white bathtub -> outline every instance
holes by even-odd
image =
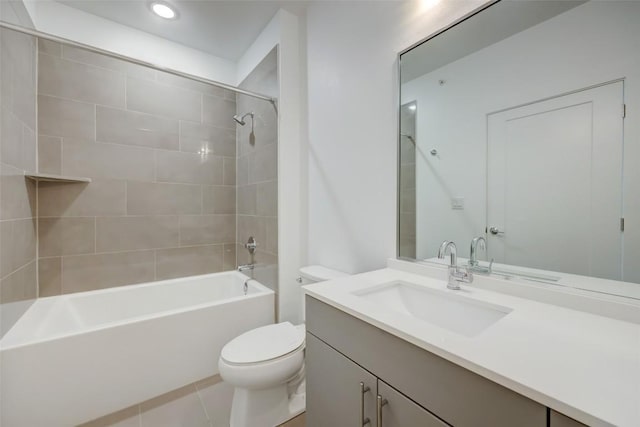
[[[73,426],[138,403],[217,373],[217,360],[224,344],[244,331],[274,322],[274,292],[253,280],[249,281],[247,296],[242,289],[247,277],[235,271],[38,299],[0,341],[1,427]]]

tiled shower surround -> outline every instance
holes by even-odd
[[[237,241],[242,245],[252,235],[259,245],[253,261],[259,265],[254,272],[255,279],[276,291],[278,276],[277,271],[278,262],[277,173],[277,114],[275,106],[262,100],[245,96],[238,96],[237,109],[239,114],[254,112],[254,122],[252,127],[250,118],[246,117],[246,125],[237,127],[237,183],[238,187],[237,216]],[[274,48],[242,83],[243,88],[275,97],[278,92],[277,61],[277,48]],[[238,263],[243,265],[252,261],[248,253],[241,245],[238,250]]]
[[[36,185],[31,181],[24,180],[24,171],[36,172],[36,104],[35,100],[36,80],[36,38],[5,29],[0,29],[0,281],[1,327],[0,336],[9,329],[37,296],[36,228],[35,209],[36,197]]]
[[[236,111],[236,93],[66,45],[39,40],[38,102],[38,140],[39,172],[92,178],[92,183],[64,183],[40,182],[38,190],[39,296],[48,296],[227,270],[236,268],[236,234],[236,125],[232,118]],[[265,164],[259,159],[254,170],[260,170]]]

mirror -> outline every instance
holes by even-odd
[[[435,262],[438,248],[445,239],[457,243],[459,264],[468,264],[472,238],[479,237],[486,239],[486,250],[480,241],[475,251],[479,266],[486,269],[493,259],[493,273],[640,299],[640,170],[634,161],[640,158],[640,121],[632,118],[640,108],[640,2],[610,1],[500,1],[487,6],[400,54],[401,78],[399,156],[398,257]]]

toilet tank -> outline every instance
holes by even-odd
[[[340,271],[335,270],[319,265],[311,265],[300,268],[299,272],[300,274],[300,281],[301,285],[305,285],[335,279],[342,277],[348,276],[348,274]],[[302,292],[302,318],[304,322],[306,319],[305,309],[304,292]]]
[[[303,267],[299,270],[303,285],[319,282],[330,280],[346,276],[349,274],[339,271],[335,270],[319,265],[311,265]]]

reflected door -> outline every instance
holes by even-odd
[[[487,218],[488,254],[497,262],[534,268],[615,279],[621,279],[622,263],[622,234],[620,223],[622,209],[623,103],[623,82],[617,82],[488,115],[488,179]]]

